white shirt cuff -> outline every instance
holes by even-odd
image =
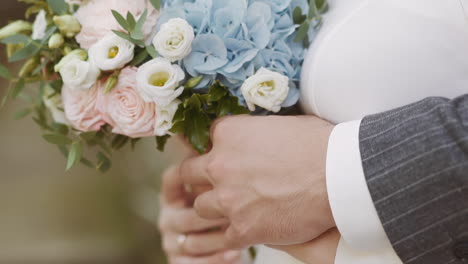
[[[359,132],[361,121],[354,121],[337,125],[333,131],[329,140],[326,169],[327,185],[329,200],[335,221],[343,239],[349,247],[363,251],[376,251],[387,248],[390,244],[374,205],[366,181],[361,158],[359,140]]]

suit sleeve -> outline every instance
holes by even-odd
[[[396,253],[405,264],[460,264],[468,262],[468,94],[452,100],[441,98],[429,98],[414,104],[395,110],[367,117],[361,122],[359,136],[360,153],[365,177],[372,200],[383,227]]]

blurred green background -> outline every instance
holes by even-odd
[[[157,231],[158,203],[158,191],[161,171],[180,158],[182,146],[173,140],[168,146],[165,154],[156,151],[154,139],[139,142],[135,151],[127,149],[116,155],[113,160],[113,169],[105,175],[81,166],[65,174],[65,160],[57,148],[44,142],[41,137],[41,132],[29,117],[17,122],[12,117],[16,111],[21,110],[21,102],[10,102],[0,113],[0,264],[33,263],[53,264],[57,263],[98,264],[141,264],[166,263],[160,247],[159,235]],[[25,6],[14,0],[1,0],[0,21],[2,25],[12,20],[23,17]],[[0,96],[4,95],[8,86],[7,82],[0,82]],[[0,51],[2,63],[6,64],[3,47]]]

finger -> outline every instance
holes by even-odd
[[[226,246],[224,232],[218,232],[196,234],[187,235],[185,241],[180,245],[179,240],[180,235],[176,234],[169,234],[164,236],[163,241],[164,248],[168,253],[173,254],[196,256],[206,255],[215,253],[226,249]]]
[[[195,257],[181,256],[171,257],[169,263],[172,264],[242,264],[241,253],[238,251],[229,251],[225,252],[221,252],[211,256],[199,257]]]
[[[175,205],[177,202],[181,207],[185,202],[185,191],[184,186],[182,180],[180,176],[178,167],[172,167],[167,169],[163,175],[162,189],[162,193],[164,201],[170,204]]]
[[[225,226],[229,223],[227,219],[208,220],[200,217],[194,209],[169,209],[163,213],[162,219],[167,225],[169,230],[176,233],[183,233],[181,234],[199,232],[211,229],[219,228]]]
[[[196,212],[200,217],[213,220],[216,219],[221,219],[225,218],[225,214],[223,212],[216,194],[215,191],[209,191],[197,197],[194,204],[194,208]]]
[[[179,172],[182,178],[183,184],[198,185],[204,185],[213,184],[211,183],[208,171],[209,157],[209,153],[204,155],[187,159],[180,164]]]

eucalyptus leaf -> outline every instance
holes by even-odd
[[[16,84],[13,89],[11,93],[11,98],[15,99],[18,98],[18,97],[23,90],[25,86],[25,80],[24,78],[20,78],[16,83]]]
[[[5,66],[1,64],[0,65],[0,77],[8,80],[12,79],[13,77],[8,68]]]
[[[66,14],[69,8],[68,4],[64,1],[66,0],[47,0],[47,2],[54,13],[58,15],[61,15]]]
[[[16,34],[1,40],[0,41],[3,44],[18,44],[22,43],[25,44],[30,42],[31,40],[31,38],[30,37],[23,34]]]
[[[103,173],[107,172],[111,167],[111,162],[109,158],[103,153],[102,152],[98,152],[97,154],[97,158],[98,162],[96,168],[98,170]]]
[[[63,135],[55,134],[47,134],[42,137],[48,142],[52,144],[64,146],[68,145],[72,143],[72,140],[67,137]]]
[[[28,108],[28,109],[21,110],[17,112],[14,114],[14,118],[15,120],[19,120],[24,118],[31,114],[32,113],[32,109]]]
[[[131,31],[132,29],[127,21],[120,13],[115,10],[111,10],[112,13],[114,17],[117,21],[122,27],[123,28],[128,31]]]
[[[23,48],[14,53],[9,59],[9,62],[15,62],[29,58],[34,56],[41,50],[42,46],[41,44],[35,41],[32,41]]]
[[[70,170],[71,168],[81,161],[82,158],[83,146],[81,142],[74,142],[71,146],[68,156],[66,168],[66,171]]]
[[[156,58],[158,57],[158,53],[153,45],[150,45],[146,47],[146,49],[148,53],[152,58]]]

